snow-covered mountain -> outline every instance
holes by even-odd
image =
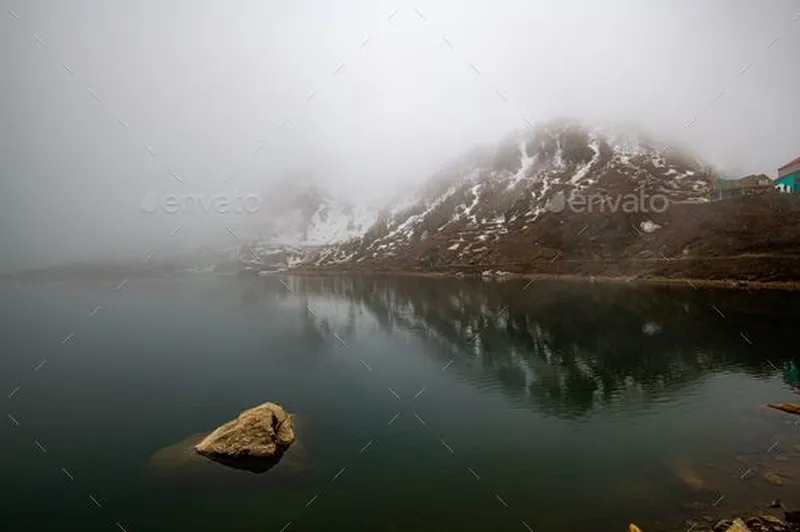
[[[308,254],[325,246],[351,240],[363,234],[376,220],[376,211],[368,206],[358,205],[337,197],[324,190],[310,179],[303,176],[294,176],[280,185],[272,188],[258,216],[251,222],[255,227],[250,232],[258,235],[239,249],[239,259],[245,270],[271,270],[289,267],[303,260]]]
[[[493,243],[559,222],[555,214],[564,208],[565,198],[582,198],[584,209],[600,209],[603,202],[621,198],[634,195],[641,199],[658,197],[660,203],[706,202],[714,177],[713,170],[692,156],[675,149],[665,149],[641,133],[598,128],[563,119],[509,135],[494,149],[475,149],[456,160],[433,176],[412,196],[383,210],[372,225],[358,237],[328,245],[302,260],[308,266],[388,264],[406,262],[418,263],[427,254],[435,254],[446,263],[492,261]],[[651,220],[643,219],[635,223],[655,227]]]

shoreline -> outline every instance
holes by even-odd
[[[341,269],[308,269],[298,268],[272,272],[268,276],[283,274],[312,277],[359,276],[391,276],[464,279],[479,279],[489,282],[493,281],[498,282],[509,280],[551,281],[593,284],[597,283],[608,284],[618,284],[634,286],[680,286],[694,289],[703,288],[711,288],[735,290],[755,290],[800,291],[800,281],[760,281],[733,279],[676,278],[655,276],[648,277],[626,276],[590,276],[575,274],[507,273],[501,275],[483,276],[477,273],[467,273],[455,271],[449,271],[379,270],[370,271]]]
[[[490,267],[464,269],[456,268],[429,269],[399,268],[348,268],[314,267],[301,267],[264,270],[229,269],[225,272],[232,275],[261,276],[289,275],[308,277],[345,277],[350,276],[411,277],[482,280],[488,282],[500,282],[510,280],[527,280],[535,282],[556,282],[594,284],[610,284],[634,286],[666,286],[690,288],[696,290],[703,288],[751,291],[764,290],[790,292],[800,291],[800,280],[773,280],[763,281],[755,279],[731,278],[719,278],[713,279],[701,277],[634,274],[628,275],[591,275],[584,273],[550,273],[515,271],[507,271]],[[58,281],[76,279],[87,281],[96,280],[111,280],[133,278],[156,278],[200,274],[206,272],[190,271],[176,271],[168,268],[142,269],[123,267],[106,267],[106,268],[64,271],[34,271],[0,274],[1,280],[39,280]]]

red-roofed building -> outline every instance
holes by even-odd
[[[784,192],[792,192],[796,193],[800,192],[800,156],[782,166],[778,170],[778,177],[775,182],[775,187]]]

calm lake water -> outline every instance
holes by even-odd
[[[800,298],[792,294],[570,284],[391,278],[327,279],[198,275],[156,279],[132,279],[117,290],[118,281],[0,282],[4,419],[0,433],[3,491],[0,530],[29,531],[341,531],[623,531],[631,520],[647,530],[682,529],[682,520],[713,516],[777,498],[800,507],[800,432],[791,416],[762,407],[767,402],[798,401],[779,369],[799,354]],[[191,443],[245,408],[275,400],[297,415],[300,441],[278,467],[259,475],[207,462],[190,453]],[[782,486],[764,480],[766,472],[779,475]]]

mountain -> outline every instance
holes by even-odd
[[[284,269],[302,261],[308,254],[325,246],[353,239],[363,234],[375,222],[376,212],[368,206],[357,206],[348,201],[334,196],[319,186],[308,173],[289,175],[284,181],[272,187],[265,198],[258,216],[251,220],[256,237],[251,239],[239,248],[239,260],[245,270],[254,271]]]
[[[383,268],[429,267],[448,265],[498,265],[513,257],[505,245],[533,247],[536,240],[554,226],[565,223],[561,212],[574,213],[638,214],[634,226],[653,231],[657,224],[650,219],[672,204],[706,202],[715,176],[714,171],[690,154],[675,149],[659,150],[655,142],[640,132],[607,130],[561,119],[511,134],[494,149],[475,149],[454,161],[432,177],[411,197],[382,211],[374,224],[359,237],[327,246],[303,260],[304,266],[323,267],[352,265]]]

